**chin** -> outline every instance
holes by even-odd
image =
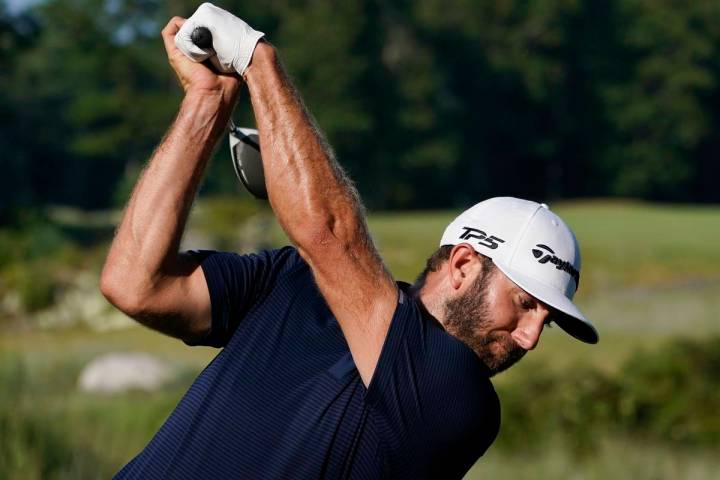
[[[486,335],[476,350],[476,352],[490,372],[491,377],[506,370],[519,361],[525,355],[527,351],[519,346],[513,339],[506,335],[489,333],[491,334]]]

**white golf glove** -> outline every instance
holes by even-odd
[[[201,62],[209,58],[215,67],[221,72],[225,73],[236,72],[243,75],[250,61],[257,42],[264,36],[263,32],[256,31],[241,19],[226,11],[209,3],[203,3],[190,18],[188,18],[175,36],[175,46],[194,62]],[[209,29],[212,35],[213,48],[204,50],[196,46],[191,39],[191,35],[196,27],[205,27]]]

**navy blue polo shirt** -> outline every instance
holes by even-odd
[[[201,343],[224,348],[201,373],[147,447],[115,476],[121,479],[230,479],[308,479],[325,478],[382,479],[461,478],[494,440],[499,428],[499,401],[480,359],[465,345],[450,335],[402,289],[370,386],[365,387],[354,364],[343,333],[316,286],[310,268],[293,247],[247,255],[215,252],[199,252],[212,303],[212,327]]]

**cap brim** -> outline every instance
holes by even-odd
[[[496,262],[497,267],[509,278],[521,288],[541,301],[563,314],[554,319],[556,324],[573,337],[585,343],[594,344],[600,339],[596,329],[571,300],[557,290],[500,263]]]

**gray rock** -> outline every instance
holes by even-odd
[[[175,378],[176,372],[167,364],[148,354],[138,353],[109,353],[96,358],[89,362],[83,369],[78,380],[78,386],[82,391],[96,393],[110,394],[121,393],[132,390],[155,391]]]

